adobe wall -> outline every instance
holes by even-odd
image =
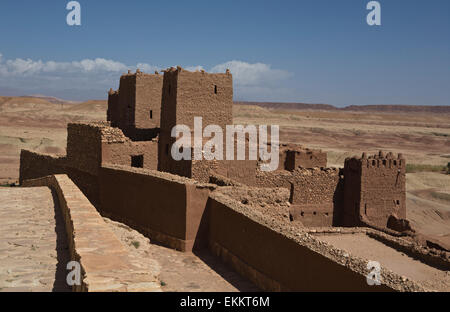
[[[112,126],[120,128],[126,135],[134,141],[141,141],[150,140],[158,135],[160,126],[161,104],[163,76],[157,73],[153,74],[146,74],[138,70],[134,73],[129,72],[120,77],[120,81],[119,90],[116,91],[110,90],[108,97],[108,103],[107,120],[110,121]]]
[[[96,175],[71,167],[67,167],[65,172],[76,185],[95,207],[98,207],[99,203],[99,193],[100,187],[98,177],[98,172]]]
[[[153,74],[146,74],[139,72],[136,75],[135,119],[135,127],[141,129],[160,128],[161,105],[163,76],[157,73]]]
[[[210,191],[215,187],[209,184],[201,184],[195,181],[165,173],[128,167],[108,165],[100,169],[100,209],[101,213],[113,219],[127,224],[153,239],[172,248],[184,251],[189,251],[203,243],[205,239],[202,227],[205,218],[203,214]]]
[[[212,252],[235,269],[239,273],[249,279],[263,290],[270,291],[389,291],[393,289],[389,285],[369,286],[366,281],[366,263],[361,260],[339,254],[337,250],[331,254],[331,247],[320,243],[310,235],[271,224],[268,220],[242,205],[217,194],[212,194],[208,203],[209,227],[209,245]]]
[[[290,150],[286,151],[285,169],[291,171],[297,168],[314,168],[316,167],[321,168],[325,168],[327,165],[327,154],[320,150],[300,149]]]
[[[131,127],[133,127],[135,119],[135,111],[134,111],[136,100],[136,75],[130,72],[127,74],[125,74],[120,77],[119,88],[118,110],[119,112],[117,123],[112,123],[113,125],[118,127],[121,129],[125,129]]]
[[[256,177],[254,181],[249,180],[243,181],[234,178],[235,181],[251,186],[267,188],[275,188],[279,187],[291,190],[291,196],[290,200],[291,204],[290,214],[293,221],[301,222],[305,226],[339,226],[341,222],[344,197],[344,186],[342,172],[336,168],[314,168],[310,169],[298,168],[294,171],[280,170],[270,172],[256,171]]]
[[[164,138],[160,138],[159,161],[159,165],[158,170],[174,174],[191,178],[204,183],[209,182],[211,176],[217,175],[225,177],[248,185],[252,185],[256,184],[256,175],[260,163],[256,160],[249,160],[249,144],[247,138],[245,145],[245,160],[237,160],[237,137],[235,137],[234,156],[234,160],[227,160],[226,157],[225,147],[223,153],[223,160],[208,160],[204,159],[195,161],[193,149],[191,149],[191,160],[186,160],[176,161],[171,158],[171,149],[176,140],[175,138]],[[203,146],[212,138],[203,138],[202,146]],[[191,133],[191,146],[194,146],[194,133]],[[224,133],[223,138],[223,146],[226,147],[226,137]]]
[[[381,227],[386,227],[390,215],[394,215],[399,219],[406,219],[406,161],[400,154],[395,159],[392,153],[385,155],[381,150],[379,154],[367,157],[364,153],[361,158],[355,158],[346,159],[344,168],[345,182],[345,198],[344,221],[346,225],[358,225],[360,220],[368,219],[372,224]]]
[[[174,126],[184,124],[194,130],[194,117],[203,117],[203,126],[212,125],[218,125],[224,129],[226,125],[233,125],[232,109],[233,101],[233,93],[232,76],[229,72],[223,73],[189,72],[179,67],[177,69],[172,68],[164,72],[164,76],[161,117],[161,130],[169,133]]]
[[[41,154],[33,152],[26,150],[21,150],[20,158],[19,181],[20,185],[25,180],[29,179],[33,179],[54,174],[66,173],[66,157],[46,154]]]
[[[297,169],[293,174],[291,193],[291,207],[290,212],[291,216],[294,221],[299,221],[305,226],[314,226],[318,227],[331,226],[339,226],[341,221],[341,216],[343,207],[344,181],[340,174],[339,169],[335,168],[320,169],[316,168],[314,169]]]
[[[99,122],[97,123],[94,122],[90,123],[69,123],[67,127],[67,160],[68,166],[90,174],[97,175],[97,171],[101,164],[101,153],[102,133],[102,129],[108,125],[105,123]]]
[[[213,161],[203,160],[199,161],[193,160],[191,172],[192,172],[191,178],[201,182],[209,182],[211,176],[215,176],[217,175],[248,185],[252,185],[256,183],[256,173],[258,166],[258,162],[250,160],[211,160]]]
[[[112,89],[108,92],[108,98],[107,117],[107,121],[111,122],[111,126],[117,127],[119,124],[120,116],[121,110],[120,112],[119,101],[119,92]]]
[[[159,153],[160,170],[186,176],[191,176],[191,166],[187,163],[179,165],[171,159],[170,148],[175,140],[171,136],[171,130],[176,125],[187,125],[193,132],[194,126],[194,117],[202,117],[203,128],[209,125],[219,125],[222,129],[226,129],[226,125],[233,125],[233,119],[232,114],[233,96],[232,75],[228,72],[223,74],[221,73],[214,74],[202,72],[189,72],[179,67],[168,69],[164,73],[161,113],[161,132],[159,140],[160,144],[159,146],[160,154]]]

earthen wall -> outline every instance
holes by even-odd
[[[386,286],[368,286],[365,274],[359,273],[312,249],[292,236],[286,234],[265,224],[253,217],[249,211],[240,209],[238,204],[231,204],[213,195],[208,202],[209,226],[209,247],[214,254],[230,265],[238,272],[249,279],[263,290],[270,291],[387,291],[391,289]],[[233,230],[229,230],[232,225]]]
[[[206,206],[206,202],[213,185],[201,184],[189,179],[155,171],[119,166],[105,166],[100,169],[100,209],[101,213],[113,219],[127,224],[154,239],[170,247],[187,252],[205,241],[202,225],[205,221],[203,213]]]
[[[362,158],[358,158],[354,157],[346,160],[344,169],[345,181],[345,216],[344,220],[346,225],[358,225],[359,221],[367,219],[373,224],[380,227],[386,227],[389,217],[392,215],[399,219],[406,219],[406,162],[400,154],[396,159],[391,153],[385,155],[381,152],[377,155],[366,157],[364,153]]]

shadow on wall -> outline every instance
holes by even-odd
[[[55,292],[72,292],[72,287],[67,284],[66,277],[68,272],[66,268],[67,265],[71,259],[67,237],[65,224],[64,219],[62,214],[62,210],[59,205],[59,200],[57,195],[55,191],[51,188],[53,199],[54,204],[55,222],[55,230],[57,237],[56,243],[57,259],[57,265],[55,274],[55,278],[52,291]]]

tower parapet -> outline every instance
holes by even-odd
[[[384,154],[381,150],[378,154],[369,156],[363,153],[362,157],[354,157],[345,159],[344,172],[344,224],[348,226],[356,226],[365,221],[380,227],[387,227],[389,217],[393,216],[399,219],[406,219],[406,161],[400,153],[396,158],[392,153]]]

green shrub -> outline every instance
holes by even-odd
[[[425,172],[444,172],[448,171],[448,167],[437,165],[417,164],[407,164],[406,167],[406,173]]]

